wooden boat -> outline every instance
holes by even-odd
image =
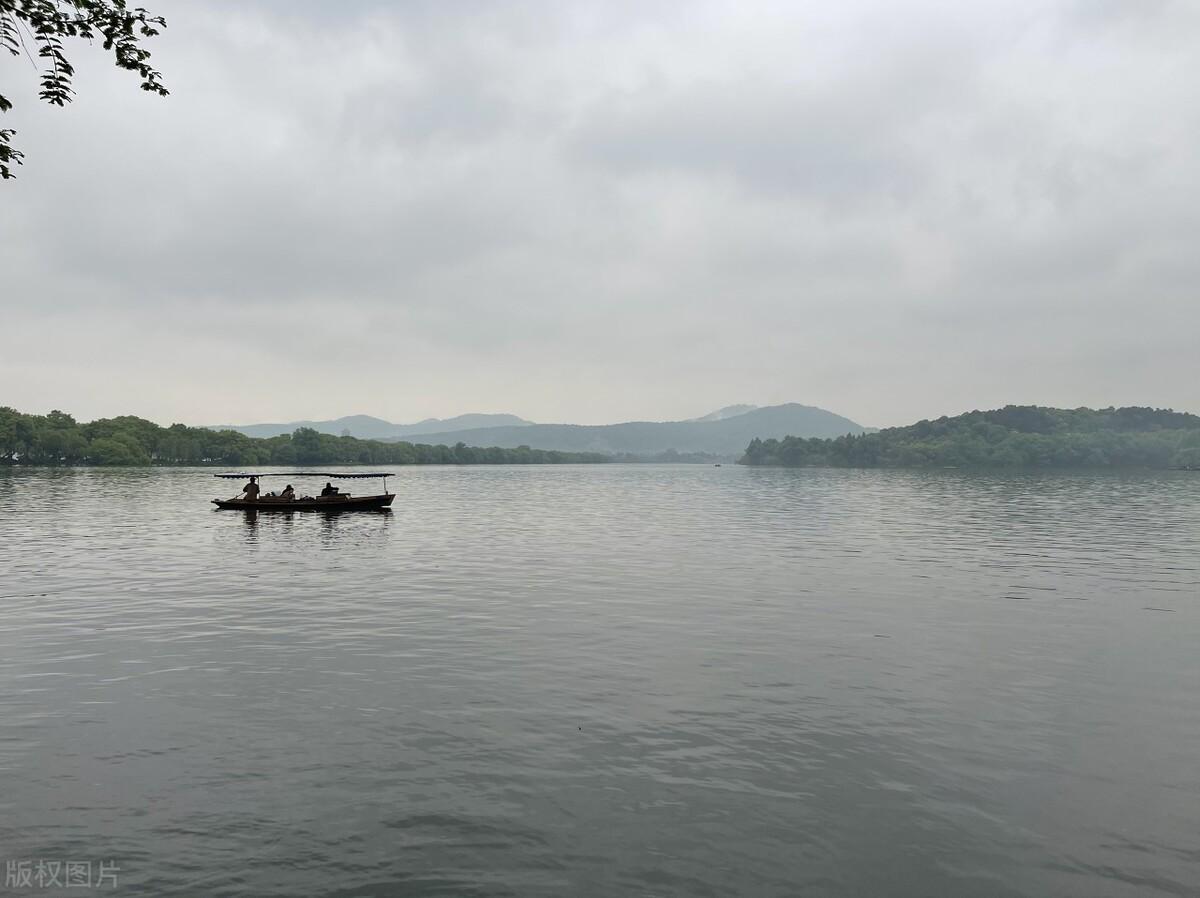
[[[310,477],[323,478],[327,480],[342,479],[383,478],[383,494],[358,496],[340,492],[334,495],[287,498],[270,494],[261,494],[253,499],[244,498],[244,494],[233,498],[210,500],[220,509],[230,509],[264,511],[309,511],[340,512],[356,510],[377,510],[390,507],[396,495],[387,491],[386,480],[388,473],[367,473],[284,472],[280,473],[225,473],[214,475],[219,478],[248,480],[249,478],[280,477],[295,479]]]
[[[294,499],[283,499],[267,496],[252,501],[243,499],[215,499],[211,502],[222,509],[244,509],[260,511],[292,511],[303,510],[342,511],[385,508],[390,506],[394,498],[394,494],[367,496],[355,496],[343,495],[328,497],[306,497]]]

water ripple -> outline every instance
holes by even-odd
[[[982,474],[619,466],[397,469],[393,513],[325,517],[213,512],[205,502],[222,489],[205,471],[0,470],[4,624],[0,634],[0,838],[7,859],[117,860],[123,888],[154,895],[893,895],[1086,896],[1183,895],[1200,880],[1200,852],[1180,834],[1200,832],[1200,654],[1200,478],[1192,474]]]

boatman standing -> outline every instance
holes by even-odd
[[[256,501],[260,490],[255,476],[251,476],[248,483],[244,486],[244,498],[248,501]]]

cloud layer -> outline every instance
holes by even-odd
[[[307,3],[151,4],[170,26],[151,46],[173,96],[147,97],[96,48],[76,47],[78,101],[64,111],[39,106],[29,60],[0,59],[0,77],[16,107],[4,119],[28,157],[17,181],[0,185],[0,375],[7,387],[0,402],[36,412],[62,406],[85,417],[132,412],[162,421],[273,420],[367,412],[400,421],[484,410],[579,422],[690,417],[733,402],[804,401],[877,426],[1015,401],[1062,405],[1155,404],[1200,411],[1197,224],[1200,16],[1193,4],[1141,1],[1030,3],[568,4]]]

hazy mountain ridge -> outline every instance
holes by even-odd
[[[469,413],[446,419],[430,418],[411,424],[398,424],[368,415],[352,415],[330,420],[318,421],[305,420],[282,423],[263,423],[244,425],[215,425],[208,428],[214,430],[232,430],[255,438],[267,438],[291,433],[300,428],[310,428],[321,433],[340,435],[347,431],[354,437],[362,439],[401,439],[433,432],[448,433],[494,426],[526,426],[532,423],[516,415],[508,414]]]
[[[721,408],[706,415],[688,420],[695,422],[701,422],[722,420],[744,414],[751,411],[757,410],[759,406],[747,404],[736,404]]]
[[[634,421],[603,425],[538,424],[511,414],[467,414],[447,419],[430,418],[413,424],[401,425],[368,415],[352,415],[330,420],[219,426],[213,430],[232,430],[256,438],[272,438],[306,427],[330,435],[350,434],[360,439],[454,445],[458,443],[505,448],[527,447],[579,452],[600,452],[615,455],[656,456],[669,451],[738,458],[751,438],[801,434],[820,438],[863,433],[866,429],[850,419],[816,407],[791,403],[764,407],[745,404],[727,406],[699,418],[676,421]]]
[[[740,457],[751,438],[769,436],[803,435],[828,438],[865,432],[865,428],[847,418],[817,407],[790,403],[756,409],[713,420],[706,419],[669,422],[627,422],[607,425],[529,424],[519,427],[503,426],[421,434],[426,441],[513,448],[524,445],[534,448],[619,454],[652,455],[672,450],[683,453],[706,453],[728,457]]]

